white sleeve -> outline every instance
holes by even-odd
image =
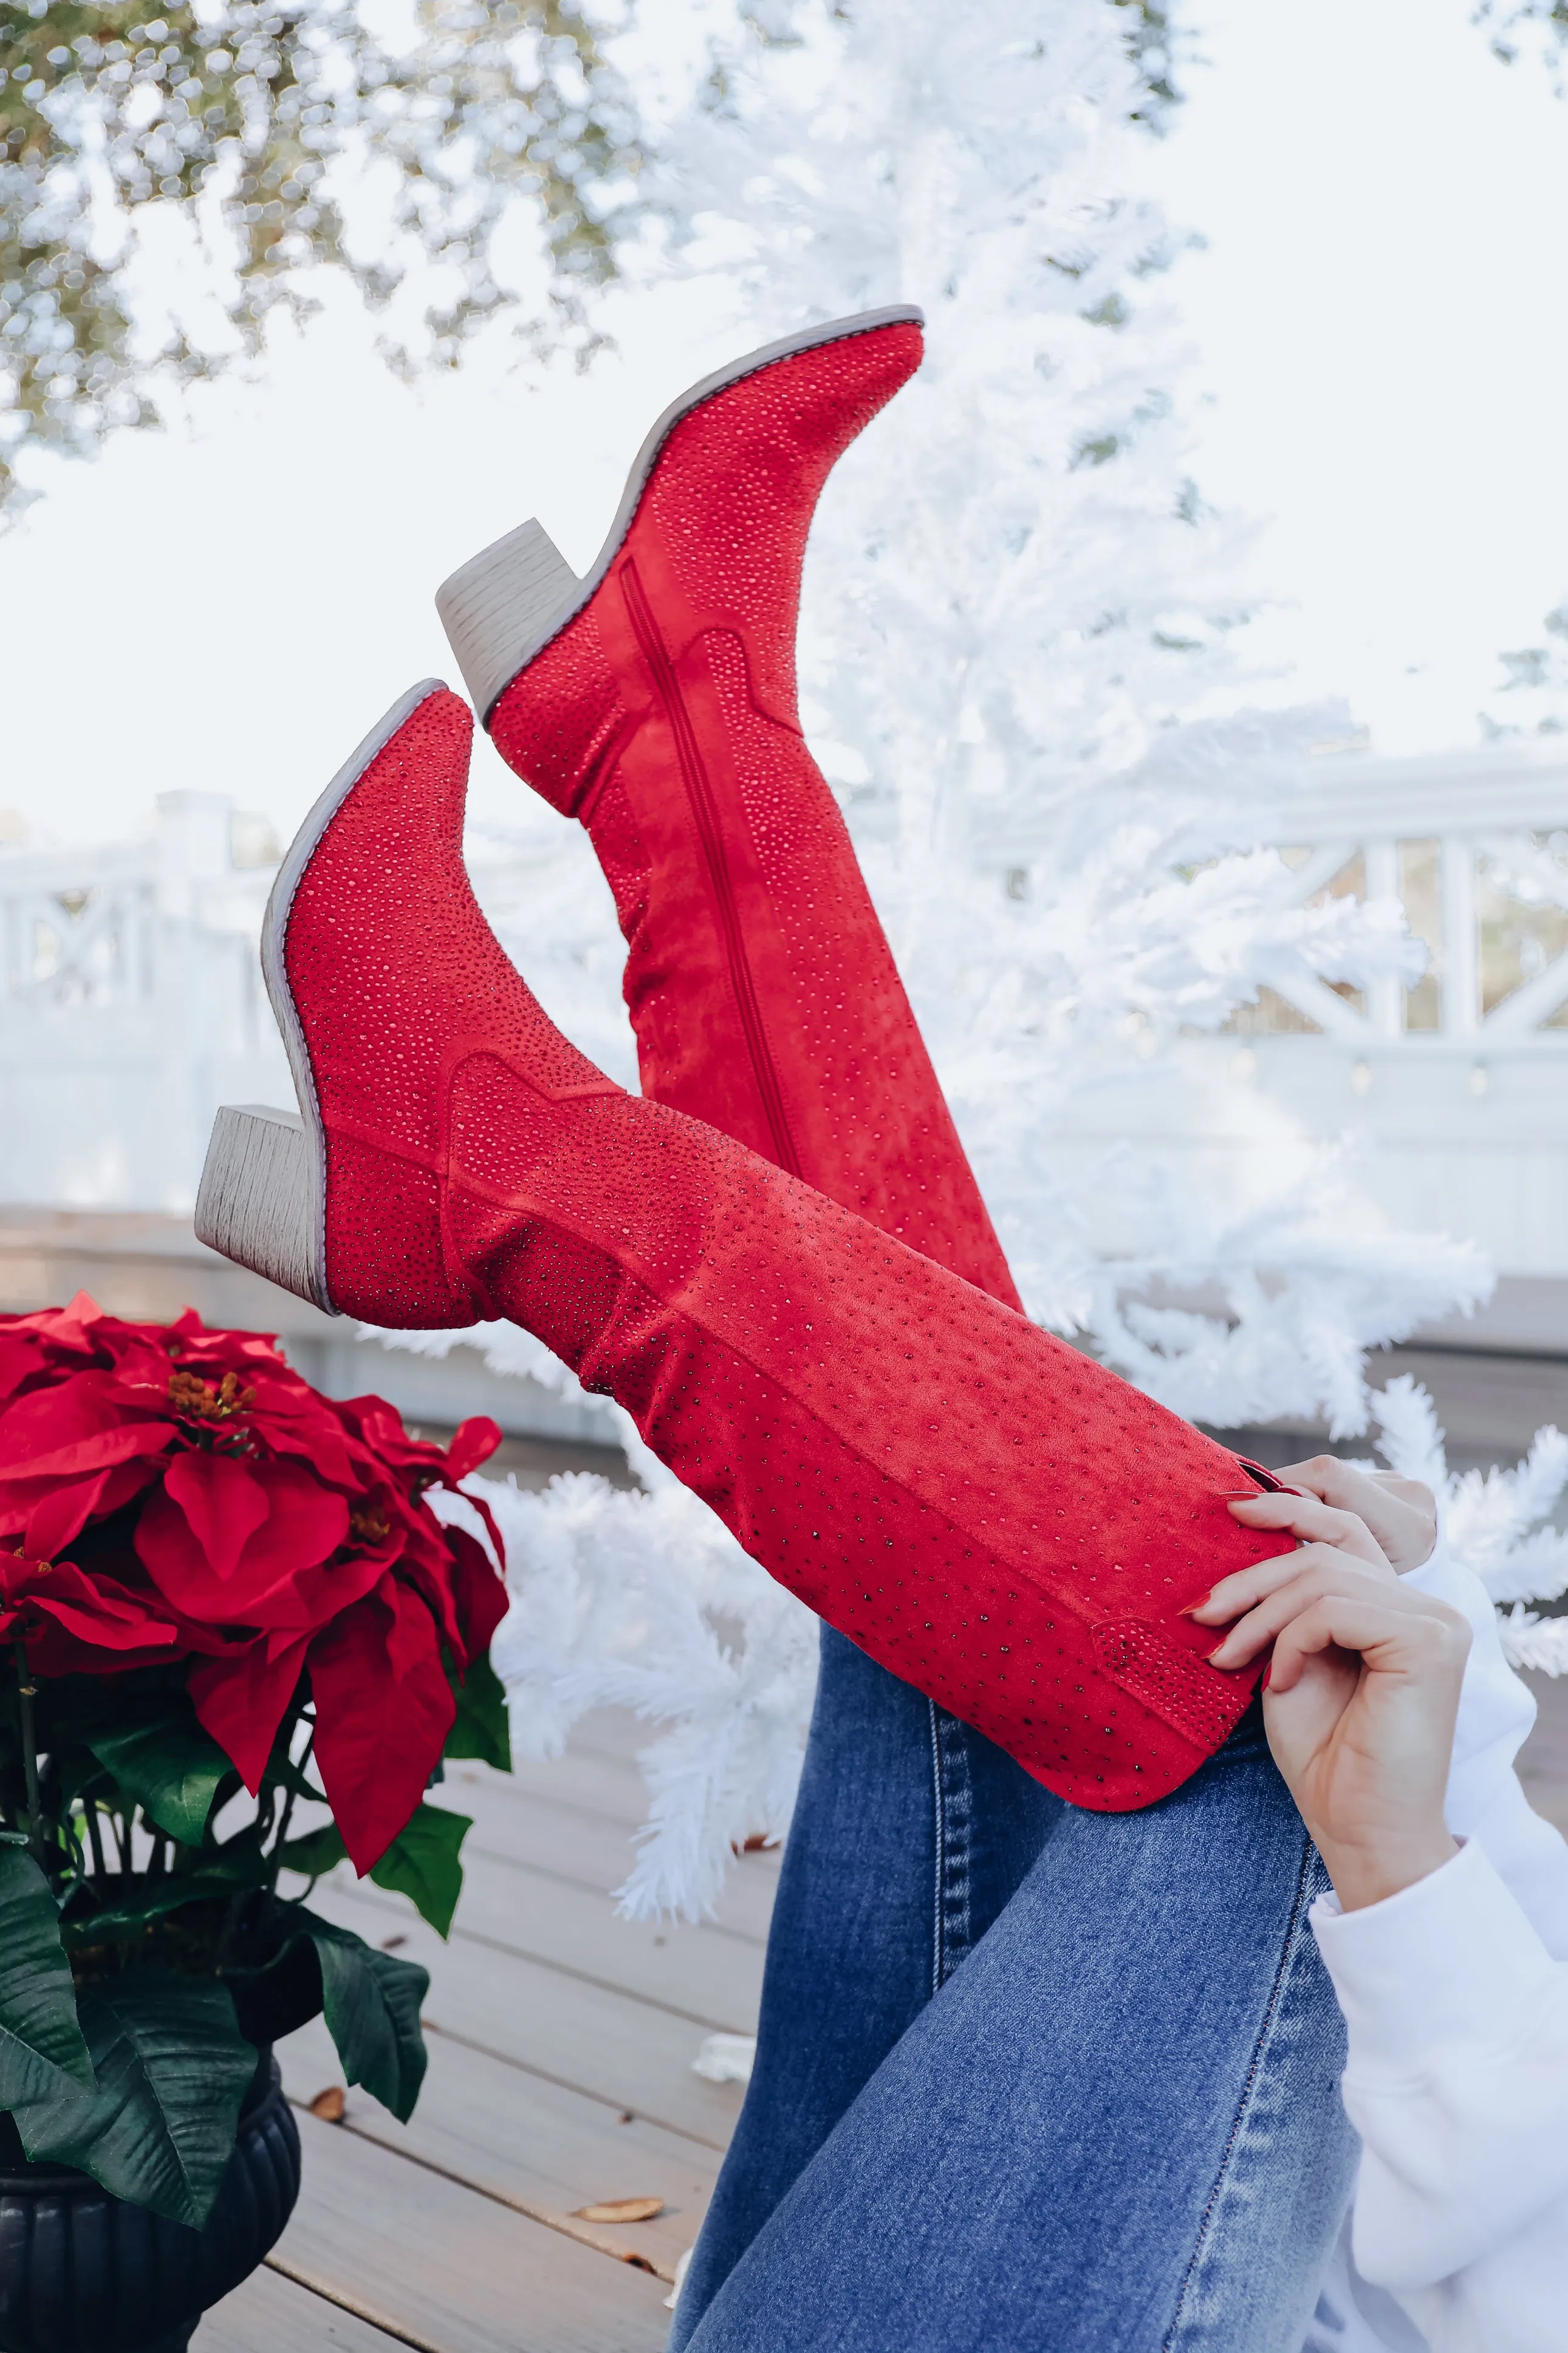
[[[1349,2042],[1344,2105],[1364,2144],[1352,2230],[1356,2271],[1396,2297],[1436,2353],[1562,2353],[1568,2341],[1568,1843],[1527,1804],[1513,1763],[1535,1719],[1535,1700],[1505,1660],[1490,1597],[1440,1541],[1431,1558],[1405,1580],[1461,1609],[1473,1628],[1445,1808],[1451,1831],[1467,1843],[1446,1868],[1388,1901],[1345,1916],[1331,1896],[1314,1907],[1313,1926],[1346,2018]]]
[[[1446,1807],[1448,1826],[1456,1836],[1478,1841],[1554,1957],[1568,1959],[1568,1847],[1560,1832],[1531,1809],[1514,1768],[1516,1756],[1536,1718],[1534,1697],[1504,1658],[1494,1606],[1477,1575],[1456,1562],[1441,1538],[1430,1559],[1401,1580],[1447,1602],[1469,1620],[1473,1640],[1463,1684]],[[1562,2337],[1568,2347],[1567,2321]]]
[[[1363,2147],[1352,2225],[1356,2270],[1397,2297],[1435,2353],[1561,2353],[1568,2337],[1568,1965],[1554,1960],[1477,1840],[1440,1870],[1385,1901],[1345,1915],[1331,1895],[1313,1905],[1312,1925],[1347,2023],[1349,2052],[1342,2094]]]

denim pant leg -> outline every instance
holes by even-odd
[[[1262,1741],[1236,1740],[1177,1793],[1142,1813],[1104,1817],[1066,1809],[1032,1872],[989,1933],[913,2021],[741,2257],[689,2337],[696,2353],[1299,2353],[1352,2186],[1356,2147],[1338,2095],[1344,2030],[1305,1915],[1325,1876]],[[826,2019],[844,1989],[824,1980],[811,1990]]]
[[[1000,1749],[869,1660],[844,1637],[824,1626],[816,1703],[770,1933],[753,2077],[683,2288],[668,2352],[678,2353],[747,2245],[913,2020],[1015,1894],[1064,1807]]]

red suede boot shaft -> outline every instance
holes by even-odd
[[[490,725],[507,761],[560,809],[585,822],[611,885],[628,948],[626,982],[645,1094],[703,1119],[1012,1305],[1018,1300],[864,883],[842,817],[800,733],[795,702],[795,641],[801,570],[812,513],[832,463],[919,364],[920,330],[903,323],[852,335],[768,364],[689,412],[666,440],[608,575],[590,603],[500,697]]]
[[[1223,1675],[1204,1663],[1214,1636],[1178,1614],[1225,1574],[1289,1546],[1239,1528],[1223,1502],[1239,1482],[1235,1457],[1080,1355],[713,1131],[631,1097],[548,1103],[531,1082],[527,1058],[479,1048],[453,1063],[447,1143],[449,1239],[491,1309],[522,1324],[633,1413],[647,1441],[773,1574],[876,1660],[1005,1747],[1031,1774],[1075,1803],[1115,1811],[1147,1804],[1180,1783],[1223,1741],[1247,1705],[1256,1677]]]

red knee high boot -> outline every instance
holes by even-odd
[[[1007,1748],[1029,1772],[1075,1802],[1110,1810],[1142,1806],[1178,1785],[1224,1738],[1245,1707],[1254,1678],[1218,1674],[1200,1656],[1213,1639],[1178,1614],[1222,1574],[1289,1546],[1240,1529],[1220,1500],[1240,1479],[1236,1458],[1025,1319],[711,1128],[614,1087],[552,1029],[490,935],[469,892],[460,851],[468,713],[442,689],[406,697],[324,795],[285,862],[268,911],[264,962],[300,1086],[300,1114],[220,1113],[197,1205],[197,1232],[214,1247],[330,1308],[392,1324],[454,1324],[497,1314],[517,1321],[633,1413],[648,1443],[769,1571],[879,1661]]]
[[[626,986],[646,1095],[701,1118],[1015,1307],[1018,1297],[930,1062],[837,805],[801,734],[795,702],[795,646],[802,562],[812,513],[832,464],[920,364],[920,313],[899,310],[831,323],[752,354],[690,390],[658,421],[638,457],[607,543],[585,580],[576,580],[535,522],[523,525],[445,583],[437,600],[472,694],[504,758],[555,807],[584,821],[609,880],[628,947]]]

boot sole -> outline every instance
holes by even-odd
[[[289,1062],[300,1110],[291,1112],[255,1105],[221,1105],[215,1120],[197,1196],[193,1225],[199,1241],[331,1315],[338,1314],[328,1293],[325,1259],[326,1170],[325,1137],[308,1047],[287,976],[284,950],[294,898],[316,849],[351,791],[404,724],[430,695],[446,691],[442,681],[428,678],[402,696],[367,735],[315,803],[295,837],[276,877],[264,916],[260,954],[267,991]]]
[[[897,305],[806,328],[743,356],[689,387],[658,417],[633,464],[611,529],[590,571],[579,580],[536,520],[531,519],[487,548],[448,577],[436,593],[437,608],[473,703],[487,732],[500,695],[592,599],[604,580],[635,519],[641,496],[664,444],[677,425],[703,403],[764,368],[810,350],[897,324],[923,325],[923,312],[914,305]]]

